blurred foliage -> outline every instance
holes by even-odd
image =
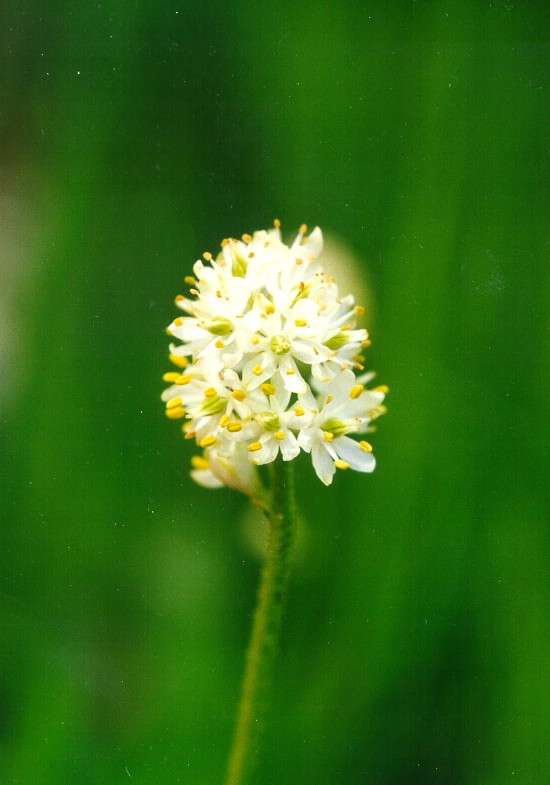
[[[72,3],[7,0],[1,13],[0,150],[2,197],[19,205],[16,252],[0,261],[19,281],[7,320],[9,356],[3,362],[0,476],[2,483],[0,697],[0,780],[7,785],[220,783],[229,744],[258,573],[257,554],[244,535],[245,500],[228,491],[208,492],[193,486],[185,474],[189,450],[162,414],[159,398],[173,298],[194,259],[222,238],[267,225],[278,214],[289,233],[304,220],[346,240],[366,271],[377,315],[370,362],[391,386],[390,411],[374,439],[380,467],[373,476],[340,475],[331,490],[320,487],[305,460],[299,465],[303,530],[294,573],[272,724],[257,783],[315,785],[543,785],[550,769],[550,541],[546,422],[550,355],[548,333],[550,6],[541,2],[194,3],[190,2]]]

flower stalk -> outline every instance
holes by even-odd
[[[272,492],[270,509],[266,512],[269,527],[267,556],[262,572],[247,657],[233,741],[227,771],[226,785],[245,785],[249,782],[257,757],[268,713],[270,690],[274,666],[279,648],[281,622],[284,608],[296,519],[294,488],[293,464],[279,459],[271,464]]]

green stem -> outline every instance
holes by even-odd
[[[290,462],[284,462],[279,458],[272,465],[272,487],[271,508],[267,513],[269,525],[268,553],[262,572],[251,636],[247,654],[245,671],[233,742],[227,772],[226,785],[245,785],[249,780],[257,754],[260,737],[265,725],[273,667],[279,647],[279,637],[289,571],[289,567],[295,523],[293,468]]]

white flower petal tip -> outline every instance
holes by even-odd
[[[289,246],[281,240],[280,222],[276,221],[273,229],[224,240],[216,257],[208,251],[193,266],[193,275],[184,276],[185,293],[176,296],[176,305],[184,314],[174,319],[166,330],[173,340],[168,353],[173,369],[162,377],[169,385],[162,394],[168,418],[179,422],[184,438],[196,441],[204,453],[192,459],[191,477],[206,488],[232,487],[256,499],[263,497],[257,466],[277,460],[292,461],[303,451],[311,455],[314,470],[323,484],[330,485],[338,471],[347,469],[370,474],[376,466],[371,445],[362,438],[373,420],[385,413],[384,399],[389,389],[383,385],[366,389],[375,374],[365,370],[365,350],[371,347],[367,332],[358,322],[366,310],[356,304],[353,295],[341,296],[327,260],[327,269],[322,259],[323,235],[317,226],[310,232],[303,224]]]

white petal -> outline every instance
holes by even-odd
[[[204,487],[213,489],[223,487],[224,484],[212,473],[210,469],[195,469],[190,472],[192,479],[200,485]]]
[[[315,431],[314,429],[304,429],[299,432],[297,440],[300,447],[307,453],[311,452]]]
[[[284,461],[292,460],[297,457],[300,451],[300,448],[296,438],[292,432],[288,431],[287,430],[285,439],[279,443],[281,454]]]
[[[323,237],[321,229],[319,227],[315,227],[311,233],[311,234],[306,237],[302,244],[310,251],[314,257],[318,257],[322,253],[323,247]]]
[[[280,370],[283,380],[285,388],[291,392],[298,393],[298,394],[306,392],[307,388],[307,384],[302,377],[295,363],[289,356],[283,358],[280,364]]]
[[[347,462],[352,469],[360,472],[369,473],[374,470],[376,463],[373,453],[362,450],[358,443],[345,435],[334,440],[332,444],[339,458]]]
[[[334,463],[324,446],[318,442],[312,447],[312,462],[316,473],[320,480],[327,486],[331,484],[336,470]]]
[[[255,452],[250,453],[250,457],[253,462],[258,465],[261,465],[269,463],[275,460],[278,454],[279,443],[274,438],[270,438],[265,441],[264,440],[262,449]]]

